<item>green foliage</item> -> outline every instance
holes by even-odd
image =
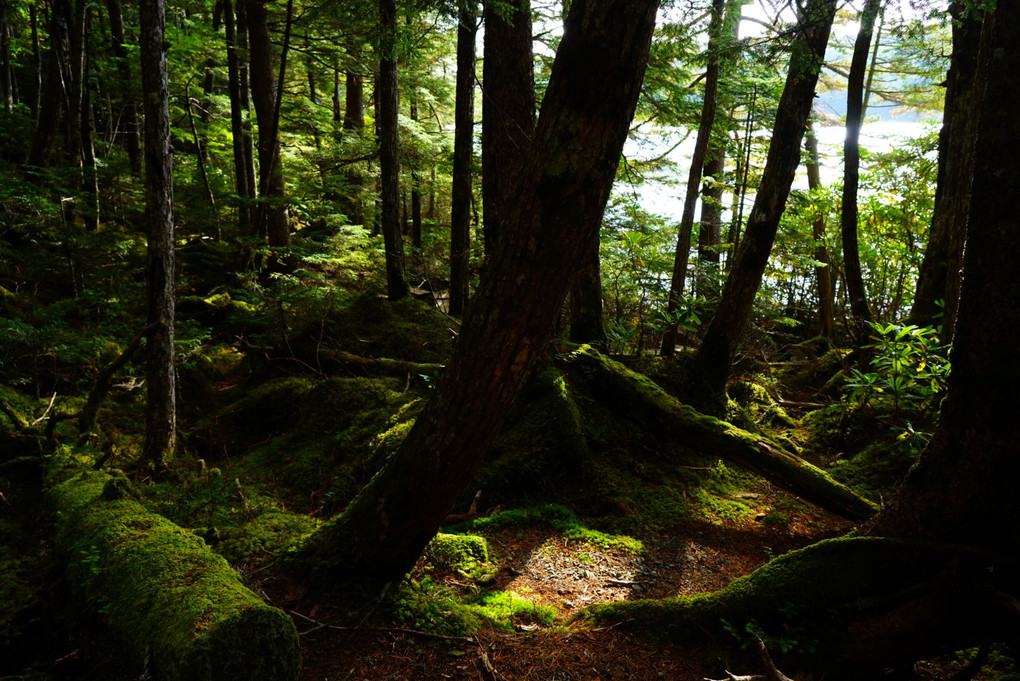
[[[908,325],[884,325],[872,323],[872,343],[864,347],[873,351],[869,363],[872,371],[865,372],[852,368],[846,379],[850,402],[859,407],[865,406],[877,395],[884,394],[892,398],[894,411],[898,413],[911,402],[915,407],[930,406],[933,401],[936,408],[946,390],[951,367],[947,349],[940,342],[938,329]]]
[[[500,511],[490,516],[470,521],[463,526],[475,531],[513,527],[547,527],[560,531],[567,540],[589,544],[606,549],[615,548],[634,553],[644,552],[643,544],[638,540],[628,536],[607,534],[603,532],[586,527],[574,513],[565,507],[555,504],[549,504],[538,507]]]
[[[478,576],[489,560],[489,554],[487,542],[484,538],[476,535],[463,535],[439,533],[431,541],[425,549],[424,555],[434,567],[442,570],[455,572],[465,577]]]

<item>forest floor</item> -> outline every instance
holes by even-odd
[[[584,606],[608,601],[689,595],[720,589],[735,578],[749,573],[773,556],[848,530],[848,522],[822,511],[800,515],[779,529],[758,521],[723,524],[689,524],[643,538],[647,550],[640,556],[618,549],[604,549],[584,543],[568,543],[553,529],[504,529],[486,533],[497,569],[497,588],[522,594],[536,604],[553,606],[558,613],[552,624],[520,623],[513,632],[485,629],[470,637],[437,635],[398,625],[352,626],[330,605],[305,602],[279,603],[290,610],[302,635],[303,668],[300,681],[524,680],[569,681],[622,679],[687,681],[728,678],[728,671],[738,675],[760,674],[764,671],[754,657],[728,658],[723,650],[734,648],[706,641],[701,644],[657,644],[618,628],[596,628],[575,617]],[[917,681],[948,678],[956,664],[944,661],[918,664]],[[436,582],[455,591],[477,588],[452,575],[439,575]],[[271,597],[288,600],[288,594],[267,584]],[[798,681],[810,678],[785,669]]]
[[[301,681],[367,680],[394,681],[426,679],[493,680],[541,679],[551,681],[610,679],[669,679],[677,681],[726,677],[724,667],[743,674],[762,671],[738,667],[745,661],[719,659],[719,646],[659,645],[614,628],[596,628],[575,616],[586,606],[609,601],[688,595],[720,589],[735,578],[749,573],[773,556],[846,531],[850,524],[823,511],[798,515],[780,528],[763,523],[760,519],[724,524],[690,523],[641,538],[646,549],[639,555],[620,549],[566,541],[557,530],[506,528],[485,532],[496,570],[495,587],[520,594],[536,605],[552,606],[557,613],[553,622],[516,624],[515,631],[483,630],[471,637],[438,635],[395,624],[352,626],[340,607],[304,601],[281,585],[263,584],[269,594],[292,613],[301,633],[304,662]],[[461,591],[478,588],[459,575],[433,574],[437,587]],[[772,501],[764,495],[759,500],[765,509]]]

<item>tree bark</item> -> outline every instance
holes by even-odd
[[[342,129],[345,133],[359,136],[363,134],[365,125],[364,77],[356,65],[345,69],[344,111],[342,118]],[[352,166],[345,171],[345,190],[341,198],[340,209],[348,218],[351,224],[365,225],[366,219],[362,196],[364,177]],[[361,60],[361,48],[349,47],[348,58],[356,62]]]
[[[463,314],[469,295],[470,229],[472,194],[472,178],[474,127],[474,100],[476,69],[477,0],[462,0],[460,5],[457,44],[457,66],[455,106],[455,129],[451,208],[450,285],[450,314],[459,316]]]
[[[719,293],[719,275],[720,255],[719,248],[722,242],[722,202],[724,190],[723,186],[726,158],[726,153],[723,145],[713,144],[708,151],[704,169],[705,181],[702,191],[702,209],[699,229],[698,252],[699,265],[695,291],[701,298],[716,298]]]
[[[697,354],[697,369],[704,381],[705,399],[716,404],[724,400],[726,382],[732,360],[746,324],[770,254],[800,158],[800,147],[813,101],[815,88],[836,8],[836,0],[812,0],[806,4],[800,20],[785,86],[779,104],[766,166],[754,205],[748,218],[746,233],[741,241],[726,281],[720,303]]]
[[[9,16],[9,0],[0,0],[0,98],[3,102],[4,110],[9,113],[13,110],[14,102],[14,73],[12,68],[10,39],[11,35]]]
[[[825,240],[826,218],[820,210],[812,225],[812,233],[814,241],[813,257],[818,264],[815,267],[815,274],[819,307],[819,334],[831,341],[835,341],[834,300],[835,292],[832,280],[829,255]],[[816,191],[822,187],[817,139],[811,120],[809,121],[805,141],[805,145],[808,157],[807,168],[809,190]]]
[[[859,137],[865,114],[864,105],[864,86],[875,22],[884,0],[866,0],[860,19],[860,28],[856,39],[848,77],[846,127],[844,146],[844,177],[841,216],[841,232],[843,252],[843,268],[852,319],[852,333],[858,346],[868,339],[868,323],[874,320],[868,302],[861,268],[858,238],[858,212],[857,199],[860,156]]]
[[[173,171],[170,126],[168,74],[166,54],[165,13],[164,0],[143,0],[140,4],[140,38],[144,125],[144,146],[146,189],[146,221],[149,227],[147,271],[148,323],[154,326],[147,339],[146,385],[147,389],[146,426],[143,461],[156,472],[163,470],[176,447],[176,389],[174,353],[174,322],[175,318],[174,267]]]
[[[42,78],[42,94],[40,99],[47,104],[39,107],[36,126],[28,161],[29,166],[46,167],[51,166],[58,125],[62,114],[67,108],[67,94],[64,88],[65,79],[62,67],[70,50],[69,45],[69,27],[71,11],[68,0],[54,0],[49,12],[49,48],[46,55],[45,72]]]
[[[942,314],[943,340],[951,342],[958,302],[960,275],[967,215],[970,205],[971,173],[977,122],[976,103],[979,103],[977,71],[982,21],[980,14],[964,13],[960,2],[954,2],[950,7],[953,24],[953,52],[947,79],[943,124],[939,140],[938,186],[929,237],[918,278],[912,309],[908,321],[921,326],[936,326]],[[944,301],[941,310],[937,301]]]
[[[232,0],[223,0],[223,14],[227,53],[228,81],[228,93],[230,104],[231,129],[237,217],[237,226],[240,234],[249,234],[253,232],[251,209],[255,195],[255,188],[252,183],[254,169],[251,165],[253,158],[250,130],[246,128],[245,117],[249,110],[246,99],[241,93],[247,88],[241,82],[246,73],[238,53],[240,49],[239,33],[243,37],[247,29],[238,30]]]
[[[717,110],[720,67],[719,50],[721,33],[724,25],[726,0],[713,0],[707,49],[708,57],[701,115],[687,183],[666,310],[667,319],[672,319],[676,314],[683,296],[687,273],[696,205],[701,185],[703,168],[710,143]],[[671,321],[664,332],[660,352],[662,356],[672,356],[676,350],[678,323]]]
[[[285,201],[285,186],[279,142],[275,133],[278,122],[277,100],[273,64],[272,48],[266,3],[261,0],[241,0],[246,6],[251,95],[258,124],[259,189],[259,203],[255,212],[256,221],[260,234],[265,235],[270,246],[286,246],[290,241],[288,213]]]
[[[352,577],[382,581],[402,578],[440,526],[498,433],[514,399],[526,379],[548,355],[547,342],[578,261],[586,245],[596,238],[642,81],[658,4],[657,0],[602,1],[573,0],[552,71],[533,147],[506,225],[512,225],[468,311],[453,356],[441,376],[436,393],[397,452],[340,517],[325,526],[307,543],[303,557],[317,566],[322,582]]]
[[[569,321],[570,326],[569,337],[572,342],[591,344],[602,348],[607,340],[603,319],[603,303],[600,258],[600,241],[597,237],[587,245],[586,250],[583,254],[570,288],[569,307],[570,314]]]
[[[405,264],[402,232],[400,222],[398,138],[398,115],[399,109],[398,88],[396,4],[395,0],[380,0],[380,47],[379,76],[377,84],[377,123],[379,132],[381,199],[381,228],[384,240],[387,289],[388,298],[392,301],[398,300],[408,295],[409,291],[405,276]]]
[[[494,256],[506,227],[509,204],[515,195],[518,176],[531,146],[535,125],[535,93],[530,0],[486,0],[484,7],[485,40],[483,49],[482,160],[483,229],[486,258]]]

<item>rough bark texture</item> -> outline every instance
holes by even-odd
[[[474,122],[474,102],[476,61],[475,44],[477,29],[477,3],[473,0],[463,0],[460,7],[457,43],[457,62],[454,151],[451,208],[450,285],[450,313],[458,316],[463,314],[469,291],[470,221],[471,217]]]
[[[701,186],[702,174],[711,139],[717,109],[720,68],[718,51],[720,35],[724,24],[725,0],[713,0],[711,20],[709,26],[708,57],[701,115],[686,188],[666,311],[668,319],[676,313],[683,297],[688,266],[697,197]],[[678,323],[670,323],[663,336],[660,354],[670,357],[675,352],[678,328]]]
[[[143,505],[131,498],[130,483],[122,472],[112,476],[106,473],[85,473],[50,488],[49,497],[58,518],[56,546],[68,563],[68,587],[86,608],[100,610],[100,620],[123,647],[124,658],[139,662],[147,656],[156,678],[172,681],[292,681],[297,679],[301,661],[297,631],[289,615],[270,606],[243,585],[235,571],[194,534],[145,509]]]
[[[932,327],[939,323],[939,315],[944,312],[942,320],[944,341],[951,340],[959,294],[959,286],[968,211],[970,206],[971,173],[978,116],[976,106],[980,101],[977,76],[978,54],[981,37],[981,15],[972,13],[964,15],[960,3],[953,3],[950,8],[953,19],[953,53],[947,80],[943,125],[940,132],[938,186],[929,237],[920,271],[909,322]],[[938,304],[939,300],[945,302],[942,309]]]
[[[866,520],[878,511],[877,506],[831,478],[822,470],[791,454],[769,439],[742,430],[725,422],[699,413],[689,406],[682,404],[647,378],[630,370],[589,348],[582,348],[571,355],[570,364],[577,367],[622,410],[631,412],[634,419],[658,431],[681,447],[718,456],[749,469],[777,485],[808,501],[839,515],[855,520]]]
[[[573,0],[553,69],[536,135],[537,142],[527,164],[507,226],[505,247],[499,249],[462,326],[456,349],[439,382],[436,393],[397,452],[340,517],[324,527],[306,546],[305,560],[319,567],[321,581],[340,578],[396,579],[405,574],[437,530],[495,438],[523,382],[548,355],[547,342],[582,250],[597,234],[642,81],[658,4],[657,0]]]
[[[587,246],[583,254],[570,288],[570,340],[576,343],[588,343],[600,346],[605,344],[607,339],[603,319],[603,303],[600,258],[600,242],[597,235]]]
[[[493,257],[504,232],[508,229],[508,216],[515,193],[518,176],[532,143],[535,124],[535,95],[530,0],[487,0],[484,4],[485,39],[483,56],[482,147],[483,227],[486,257]]]
[[[815,88],[837,4],[836,0],[812,0],[806,4],[794,44],[786,83],[779,104],[767,161],[755,202],[748,219],[746,233],[733,260],[718,309],[710,324],[698,353],[698,363],[710,400],[721,401],[732,360],[750,314],[772,247],[800,158],[800,147],[813,101]]]
[[[409,292],[405,277],[404,249],[400,221],[398,140],[398,118],[399,106],[397,82],[396,11],[396,0],[380,0],[380,28],[381,34],[379,73],[377,85],[377,121],[380,151],[381,213],[381,229],[384,237],[387,290],[388,297],[392,301],[405,297]]]
[[[835,340],[834,301],[835,292],[833,284],[828,251],[825,241],[826,220],[824,214],[819,212],[812,225],[812,233],[814,241],[813,256],[818,265],[815,266],[815,272],[819,311],[819,335],[830,340]],[[809,188],[812,192],[822,188],[817,140],[813,127],[810,122],[805,139],[805,145],[808,156],[807,169]]]
[[[289,242],[289,229],[287,208],[285,202],[285,187],[279,143],[275,134],[278,113],[271,41],[266,3],[256,0],[242,0],[246,6],[249,43],[249,59],[251,94],[258,122],[259,192],[260,203],[255,213],[260,232],[266,236],[270,246],[286,246]]]
[[[224,25],[227,48],[228,79],[235,188],[237,196],[237,224],[240,235],[253,233],[251,209],[256,190],[253,185],[254,169],[251,165],[253,159],[251,134],[245,123],[245,117],[249,109],[247,97],[242,94],[246,92],[246,86],[241,82],[247,73],[239,56],[240,45],[232,0],[223,0]]]
[[[704,170],[705,182],[702,191],[702,209],[699,229],[698,250],[699,269],[696,284],[697,296],[712,299],[719,295],[719,281],[720,247],[722,240],[722,202],[724,190],[723,186],[726,157],[725,148],[719,144],[709,147]]]
[[[165,468],[167,457],[173,453],[176,445],[176,376],[174,366],[174,329],[175,309],[174,286],[174,231],[172,182],[173,174],[165,29],[165,8],[163,0],[144,0],[140,6],[141,57],[144,122],[144,148],[146,187],[146,221],[149,228],[147,278],[148,313],[147,322],[155,327],[149,334],[147,340],[146,385],[147,389],[146,432],[143,457],[147,464],[158,470]]]
[[[868,324],[873,318],[868,304],[859,255],[857,194],[858,190],[860,155],[859,138],[864,115],[864,85],[875,21],[883,0],[867,0],[862,12],[860,28],[856,39],[848,77],[846,127],[844,146],[844,176],[841,217],[841,234],[843,250],[844,274],[853,323],[852,333],[858,344],[865,342],[868,336]]]
[[[50,7],[48,27],[48,47],[41,87],[41,102],[46,102],[45,106],[40,105],[37,112],[37,122],[28,160],[28,165],[45,167],[51,164],[59,119],[65,108],[62,104],[65,100],[62,84],[64,77],[61,66],[70,50],[69,42],[70,5],[68,0],[54,0]]]

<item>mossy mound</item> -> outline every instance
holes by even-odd
[[[475,572],[489,560],[488,544],[484,538],[476,535],[467,535],[438,533],[426,547],[424,554],[427,560],[435,567],[442,570],[457,572],[463,575],[468,575]]]
[[[317,528],[319,523],[315,519],[305,516],[286,512],[270,511],[261,514],[250,522],[221,534],[217,533],[218,539],[214,547],[217,552],[233,564],[256,561],[271,555],[279,555],[298,545]],[[205,532],[195,530],[201,536],[210,533],[208,527]]]
[[[142,659],[149,657],[157,677],[171,681],[228,681],[233,680],[294,681],[300,669],[300,647],[294,623],[281,610],[271,607],[242,585],[236,572],[199,537],[150,512],[131,498],[132,490],[124,477],[93,472],[83,473],[51,487],[48,494],[58,517],[56,546],[66,561],[68,586],[82,604],[120,643],[125,656],[141,666]]]
[[[247,470],[252,477],[269,480],[291,490],[294,504],[314,504],[330,510],[346,504],[374,474],[388,455],[400,444],[422,404],[419,393],[405,389],[407,384],[397,379],[292,377],[271,380],[251,391],[207,422],[202,428],[218,441],[206,455],[213,456],[216,448],[237,454],[248,453]]]
[[[457,325],[434,307],[412,297],[393,302],[379,296],[366,294],[355,299],[348,305],[331,314],[325,331],[333,341],[333,346],[360,356],[393,358],[422,363],[445,363],[452,350]]]

